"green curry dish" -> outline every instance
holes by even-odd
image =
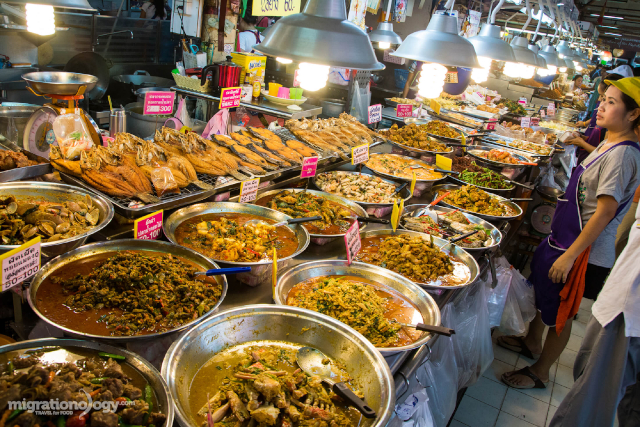
[[[348,325],[360,333],[377,347],[390,347],[398,340],[398,332],[401,328],[401,324],[385,318],[386,306],[386,299],[377,295],[373,287],[343,278],[327,278],[314,284],[312,290],[307,293],[299,292],[292,300],[291,305],[315,311],[332,317]]]
[[[284,191],[273,198],[268,205],[269,208],[274,209],[296,218],[301,218],[317,216],[321,216],[323,220],[309,223],[322,231],[332,226],[338,226],[340,230],[345,231],[349,228],[352,222],[346,220],[351,216],[351,212],[338,204],[330,202],[327,198],[317,196],[307,192],[295,192]]]
[[[65,295],[69,295],[63,305],[76,312],[99,310],[102,315],[98,321],[106,323],[114,336],[127,336],[155,332],[164,332],[186,324],[210,311],[219,301],[222,289],[218,283],[196,280],[196,268],[170,255],[154,256],[146,256],[138,253],[123,251],[107,259],[87,275],[80,274],[68,279],[53,276],[52,281],[61,284]]]

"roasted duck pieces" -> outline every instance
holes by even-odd
[[[97,146],[90,151],[85,151],[81,153],[80,165],[82,170],[82,178],[95,188],[109,195],[120,197],[134,197],[146,203],[157,203],[160,199],[152,194],[153,190],[150,182],[143,172],[135,163],[131,163],[126,157],[122,157],[104,147]]]
[[[65,159],[59,147],[55,145],[51,145],[50,156],[50,161],[52,166],[57,170],[64,173],[77,177],[82,177],[82,171],[80,165],[80,161],[76,160],[69,160]]]
[[[249,131],[258,139],[262,140],[265,149],[282,158],[289,162],[299,165],[302,164],[303,156],[295,150],[285,145],[279,136],[267,129],[260,128],[248,127]]]

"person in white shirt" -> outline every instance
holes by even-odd
[[[239,18],[238,24],[237,49],[241,52],[253,52],[253,46],[259,44],[265,39],[256,28],[256,24],[259,18],[252,15],[252,2],[249,0],[244,16]]]

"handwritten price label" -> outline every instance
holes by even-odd
[[[39,271],[41,263],[41,238],[37,237],[23,245],[4,254],[0,258],[2,265],[2,291],[5,291],[21,283],[25,280],[33,276]]]
[[[552,102],[551,101],[548,105],[547,111],[547,115],[552,117],[555,116],[555,104]]]
[[[531,117],[531,123],[530,121],[531,126],[538,126],[540,121],[540,118],[536,117]]]
[[[368,107],[368,124],[371,124],[376,123],[381,121],[382,115],[382,105],[380,104],[376,104]]]
[[[521,117],[521,127],[525,128],[530,127],[531,118],[529,117]]]
[[[357,146],[352,148],[352,165],[360,164],[369,160],[369,144],[362,144],[364,145]]]
[[[546,110],[542,109],[541,108],[540,113],[541,118],[544,118],[546,115],[545,111]]]
[[[489,119],[488,123],[485,124],[487,130],[495,130],[496,122],[497,124],[497,119]]]
[[[219,108],[221,109],[230,108],[234,108],[239,106],[242,95],[242,89],[239,87],[228,88],[222,89],[220,100]]]
[[[412,115],[413,106],[409,104],[398,104],[397,107],[396,112],[396,116],[399,118],[411,117]]]
[[[255,179],[243,181],[241,184],[239,203],[246,203],[254,201],[256,199],[259,186],[260,178],[255,178]]]
[[[301,173],[301,178],[310,178],[315,176],[316,174],[318,161],[318,157],[304,157],[303,161]]]
[[[155,240],[159,238],[162,230],[163,218],[163,209],[155,212],[134,221],[134,236],[136,239],[147,240]]]
[[[175,99],[175,92],[157,92],[151,91],[146,93],[144,102],[143,113],[145,115],[167,115],[172,113]]]
[[[526,106],[527,102],[527,99],[523,97],[521,97],[520,99],[519,97],[518,103],[524,106]]]
[[[354,222],[351,226],[347,231],[344,236],[347,255],[348,264],[350,265],[354,258],[361,248],[361,243],[359,225],[358,221],[354,221]]]

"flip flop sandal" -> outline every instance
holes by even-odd
[[[530,389],[534,388],[545,389],[548,382],[544,383],[534,374],[531,372],[529,367],[526,367],[519,370],[508,373],[506,373],[501,376],[501,380],[510,387],[518,389]],[[515,375],[523,375],[528,377],[534,381],[534,385],[521,385],[513,383],[510,378]]]
[[[535,359],[539,358],[540,354],[533,354],[530,350],[526,345],[522,337],[513,336],[508,337],[515,340],[518,344],[518,346],[510,344],[504,340],[505,336],[501,336],[496,341],[497,345],[504,348],[524,356],[531,359]]]

